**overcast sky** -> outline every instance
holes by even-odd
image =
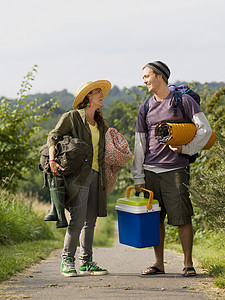
[[[171,71],[170,83],[178,80],[206,82],[217,81],[225,81],[225,0],[217,0],[110,0],[0,0],[0,96],[15,97],[19,89],[23,78],[34,64],[38,64],[38,72],[30,93],[60,91],[65,89],[74,94],[76,90],[83,82],[91,80],[106,79],[110,80],[112,84],[121,88],[125,86],[129,87],[142,84],[142,65],[155,60],[162,60],[170,67]]]

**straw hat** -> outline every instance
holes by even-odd
[[[106,96],[107,96],[111,88],[111,83],[107,80],[98,80],[98,81],[91,82],[93,81],[88,81],[84,83],[77,89],[76,93],[76,97],[73,104],[73,108],[76,109],[79,103],[80,103],[84,100],[85,96],[93,90],[98,88],[102,88],[101,89],[104,96],[103,100]]]

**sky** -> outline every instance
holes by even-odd
[[[146,63],[160,60],[166,63],[172,72],[169,82],[173,83],[177,80],[190,82],[195,81],[202,82],[225,82],[225,0],[113,0],[109,1],[105,0],[0,0],[0,96],[15,98],[24,76],[30,71],[35,64],[38,66],[32,89],[29,93],[49,93],[66,89],[75,96],[76,89],[84,82],[106,79],[120,88],[142,85],[142,68]]]

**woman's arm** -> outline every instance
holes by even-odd
[[[58,172],[58,168],[59,169],[63,171],[66,170],[59,165],[59,164],[54,161],[55,157],[55,147],[54,145],[49,148],[49,163],[52,174],[57,176],[61,176],[62,175]]]
[[[49,132],[47,142],[49,148],[54,145],[56,145],[59,140],[61,140],[64,135],[70,135],[73,129],[72,126],[73,122],[71,119],[71,112],[67,112],[62,115],[55,128]]]

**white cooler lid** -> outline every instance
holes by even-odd
[[[144,213],[149,213],[157,211],[159,211],[162,209],[159,206],[159,204],[152,204],[152,209],[150,210],[147,209],[146,206],[134,206],[121,203],[117,203],[116,208],[115,206],[116,210],[118,210],[133,213],[137,214]]]

